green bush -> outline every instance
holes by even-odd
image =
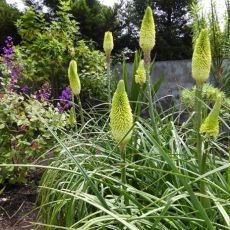
[[[54,107],[46,102],[41,102],[33,98],[27,98],[21,95],[14,93],[2,93],[0,100],[0,164],[20,164],[31,163],[43,154],[51,149],[55,144],[55,140],[51,134],[47,130],[44,123],[41,121],[40,116],[48,126],[54,128],[60,135],[66,124],[66,120],[67,118],[65,113],[59,114]],[[27,172],[26,168],[10,166],[5,168],[0,167],[0,184],[7,180],[11,183],[20,183],[25,182]]]
[[[35,12],[32,8],[28,8],[24,15],[17,21],[17,27],[22,39],[21,45],[17,47],[16,51],[17,60],[23,67],[23,80],[30,84],[34,89],[38,89],[44,81],[49,81],[52,87],[54,98],[58,98],[61,90],[68,85],[67,69],[70,60],[74,58],[78,60],[80,78],[82,78],[83,90],[86,92],[98,97],[103,97],[104,92],[99,90],[105,86],[106,79],[105,74],[105,58],[102,52],[94,50],[92,44],[87,45],[81,38],[78,24],[69,13],[70,7],[68,2],[60,1],[59,9],[50,21],[47,21],[42,13]]]
[[[76,58],[78,62],[79,76],[81,80],[83,92],[87,92],[92,96],[96,96],[102,99],[107,95],[107,79],[106,75],[105,56],[102,52],[95,50],[94,51],[92,47],[86,45],[86,41],[80,40],[77,44],[76,49],[75,47]]]

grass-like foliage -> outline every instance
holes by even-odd
[[[130,91],[127,81],[128,77],[125,62],[123,66],[124,70],[123,79],[119,83],[112,99],[108,96],[109,110],[105,109],[104,114],[96,108],[92,108],[87,113],[82,110],[81,115],[87,122],[82,124],[80,129],[73,135],[68,135],[65,139],[61,139],[45,124],[56,139],[62,150],[43,175],[41,182],[39,201],[41,205],[39,214],[41,225],[47,229],[132,229],[159,229],[172,230],[199,229],[203,230],[230,229],[230,201],[229,170],[230,164],[228,160],[229,138],[223,131],[229,133],[228,116],[219,122],[220,109],[225,100],[224,94],[217,90],[212,90],[214,106],[209,113],[208,104],[203,101],[203,95],[208,93],[204,84],[208,78],[211,66],[211,51],[208,32],[206,29],[202,30],[195,44],[192,62],[192,71],[196,84],[195,92],[189,91],[182,96],[182,100],[186,95],[193,94],[190,99],[195,101],[191,107],[194,112],[189,114],[188,120],[182,123],[181,119],[182,112],[173,106],[165,111],[157,109],[157,104],[153,99],[153,92],[150,80],[151,64],[151,51],[155,43],[155,28],[152,10],[148,7],[143,18],[140,36],[140,43],[143,53],[142,70],[138,69],[140,58],[135,56],[132,86]],[[138,74],[145,74],[143,84],[137,81],[135,97],[138,102],[131,105],[136,109],[132,112],[128,99],[133,86]],[[110,92],[110,52],[107,56],[107,71],[109,90]],[[140,115],[141,108],[145,108],[149,115],[150,119],[143,119]],[[205,70],[201,63],[206,57]],[[112,35],[109,41],[113,46]],[[147,99],[147,103],[140,104]],[[146,96],[144,91],[146,85]]]
[[[207,156],[207,173],[200,175],[197,163],[195,143],[196,135],[189,122],[177,125],[180,114],[173,120],[173,114],[169,110],[167,115],[161,114],[157,116],[157,120],[160,142],[157,142],[153,135],[154,131],[149,120],[140,119],[136,122],[132,142],[127,146],[126,155],[126,175],[127,184],[123,184],[120,179],[120,150],[109,134],[107,121],[99,120],[99,124],[105,122],[105,126],[98,126],[93,116],[82,131],[72,136],[67,136],[65,140],[57,139],[63,150],[50,166],[43,176],[41,183],[40,198],[41,205],[40,214],[40,220],[45,229],[182,229],[229,229],[229,219],[228,214],[230,210],[229,192],[230,192],[227,180],[227,170],[230,165],[226,158],[228,154],[226,145],[223,139],[225,134],[220,135],[218,140],[205,141],[204,151]],[[199,193],[199,185],[202,180],[206,185],[206,194]],[[202,206],[200,202],[201,197],[206,199],[207,206]],[[125,205],[125,199],[129,199],[129,206]],[[99,192],[100,197],[95,193],[94,188]]]

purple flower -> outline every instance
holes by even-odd
[[[27,85],[23,85],[25,86],[22,86],[20,90],[23,94],[27,94],[29,91],[29,87]]]
[[[50,82],[45,82],[41,87],[35,94],[37,100],[49,101],[51,98],[51,87],[49,83]]]
[[[6,40],[5,41],[5,47],[3,47],[3,53],[7,55],[10,55],[14,53],[14,51],[12,47],[13,47],[13,41],[12,37],[8,36]]]
[[[7,55],[10,55],[14,53],[14,51],[12,47],[8,48],[9,47],[4,47],[3,49],[3,53]],[[8,58],[9,58],[9,57],[8,56]]]
[[[13,41],[13,38],[11,36],[7,36],[7,39],[5,41],[6,44]]]
[[[11,77],[9,85],[7,86],[8,90],[13,91],[15,91],[17,87],[18,78],[20,78],[23,76],[22,73],[23,67],[15,61],[14,54],[13,44],[13,40],[11,36],[8,36],[5,41],[5,46],[3,49],[3,54],[1,55],[2,59],[2,64],[5,65],[7,70]]]
[[[60,100],[57,106],[57,108],[59,112],[60,113],[64,112],[66,110],[70,109],[72,106],[72,93],[70,87],[66,87],[62,92],[60,96],[59,95],[59,100]]]

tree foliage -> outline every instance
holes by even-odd
[[[155,52],[157,60],[166,60],[191,58],[192,50],[192,45],[191,30],[188,24],[188,13],[191,1],[192,0],[127,0],[129,1],[120,0],[120,4],[115,4],[114,7],[109,7],[104,5],[98,0],[71,0],[65,2],[70,2],[70,12],[79,23],[79,29],[84,39],[94,41],[97,48],[102,49],[102,43],[104,32],[109,30],[113,32],[115,39],[114,54],[126,53],[126,56],[131,57],[135,50],[138,49],[138,43],[139,37],[138,32],[140,27],[142,16],[146,7],[149,6],[154,10],[154,15],[157,31]],[[59,0],[45,0],[41,1],[35,0],[26,0],[26,4],[33,7],[37,11],[41,11],[44,6],[48,8],[47,18],[52,21],[58,9]]]
[[[70,8],[71,6],[70,12],[73,16],[76,21],[79,22],[80,27],[80,31],[84,39],[91,40],[95,42],[96,47],[102,49],[102,44],[104,32],[108,30],[113,31],[113,32],[119,30],[119,21],[116,16],[117,16],[117,7],[112,8],[101,4],[99,0],[71,0],[70,3]],[[39,12],[44,6],[49,8],[47,16],[51,19],[55,13],[58,9],[59,0],[45,0],[41,1],[35,0],[26,0],[26,4],[31,6]]]
[[[28,8],[24,15],[17,21],[18,32],[22,38],[22,45],[20,46],[21,54],[24,55],[23,60],[27,60],[25,63],[25,70],[27,78],[31,80],[32,86],[36,88],[39,81],[50,80],[55,98],[57,98],[59,92],[63,81],[66,82],[63,78],[63,67],[66,66],[70,59],[70,50],[73,49],[75,41],[79,36],[77,23],[71,17],[67,12],[68,9],[65,9],[65,4],[59,6],[59,10],[55,16],[55,19],[50,22],[46,21],[43,14],[35,12],[33,8]]]
[[[125,22],[125,30],[126,32],[123,36],[122,40],[131,41],[127,45],[132,51],[138,47],[138,32],[140,27],[142,16],[147,6],[150,6],[154,11],[154,15],[156,26],[156,47],[155,49],[158,60],[181,59],[190,58],[192,53],[191,44],[191,31],[188,25],[188,13],[191,0],[174,0],[176,1],[168,0],[131,0],[126,3],[122,14]]]
[[[17,20],[20,16],[21,14],[18,10],[18,9],[8,4],[7,4],[5,0],[0,0],[0,32],[1,30],[0,37],[0,42],[2,47],[3,43],[3,42],[7,36],[13,36],[14,38],[14,40],[17,44],[20,39],[19,35],[17,34],[17,30],[15,24]]]
[[[78,60],[79,73],[82,83],[82,88],[87,94],[92,92],[100,94],[101,89],[105,84],[105,77],[104,54],[99,51],[95,51],[89,41],[87,44],[83,41],[80,33],[78,24],[74,18],[70,13],[70,5],[65,1],[61,1],[58,7],[58,9],[49,21],[42,12],[36,12],[32,7],[28,8],[24,15],[17,22],[18,31],[22,38],[21,46],[19,47],[20,61],[23,65],[24,76],[29,81],[31,86],[36,89],[40,86],[42,82],[47,81],[51,83],[54,98],[58,98],[61,89],[68,84],[67,70],[70,59],[74,59]]]

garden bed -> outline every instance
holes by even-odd
[[[33,184],[31,185],[12,185],[6,186],[3,192],[0,197],[0,230],[27,230],[39,229],[34,226],[30,223],[36,221],[37,211],[33,211],[36,207],[36,203],[38,190],[37,185]]]

